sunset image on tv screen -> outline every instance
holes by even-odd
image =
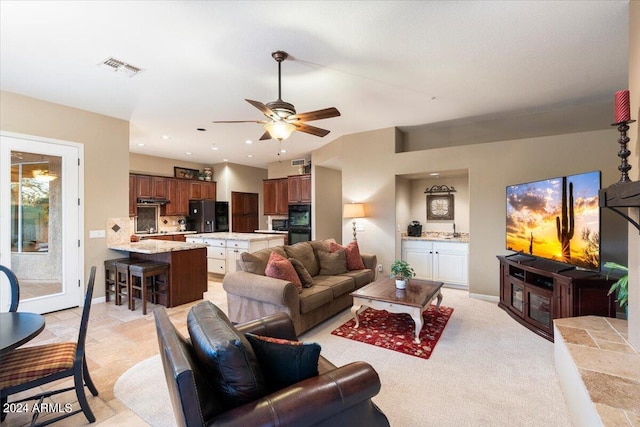
[[[588,269],[599,269],[599,250],[600,214],[598,198],[598,192],[600,188],[600,171],[509,186],[507,190],[506,247],[510,250],[567,263]],[[563,214],[563,187],[565,194],[565,211]]]

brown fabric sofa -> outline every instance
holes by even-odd
[[[366,362],[354,362],[338,368],[320,355],[318,361],[318,374],[266,395],[231,408],[226,408],[220,394],[219,385],[215,382],[194,347],[193,339],[185,339],[171,322],[164,307],[159,307],[154,312],[160,352],[177,426],[183,427],[220,426],[301,426],[389,426],[388,419],[370,399],[380,392],[380,380],[375,370]],[[193,307],[190,312],[200,312],[196,320],[201,336],[194,338],[210,342],[216,342],[229,348],[243,346],[238,340],[226,341],[229,330],[241,335],[248,333],[287,340],[296,340],[296,335],[290,318],[282,312],[241,325],[231,326],[225,316],[215,316],[206,301]],[[233,377],[242,361],[232,356],[227,356],[228,373]],[[224,354],[216,354],[217,357],[224,358]]]
[[[238,271],[226,274],[223,280],[223,287],[227,294],[229,317],[231,321],[238,323],[245,322],[278,312],[286,312],[291,318],[298,335],[345,309],[351,306],[353,302],[351,292],[375,280],[376,255],[360,254],[366,269],[340,272],[336,274],[326,274],[336,270],[336,266],[327,260],[326,254],[333,239],[304,242],[265,249],[252,253],[242,253],[238,259]],[[300,293],[292,282],[266,276],[265,270],[272,250],[287,258],[295,258],[303,264],[314,283],[309,287],[304,287]]]

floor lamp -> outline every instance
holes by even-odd
[[[364,207],[362,203],[352,203],[348,204],[344,204],[343,217],[346,218],[352,218],[353,234],[353,240],[357,240],[356,235],[356,219],[365,217],[364,211]]]

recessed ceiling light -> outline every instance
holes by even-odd
[[[192,152],[185,152],[186,155],[192,155]]]
[[[146,145],[143,143],[137,143],[137,147],[138,146],[142,147]]]
[[[249,158],[252,158],[254,156],[250,154],[246,156]]]
[[[162,136],[161,138],[165,140],[169,140],[171,138],[167,135],[162,135]]]
[[[205,132],[207,130],[204,128],[197,128],[196,130],[201,132]]]
[[[282,153],[286,153],[286,149],[281,149],[280,152]]]
[[[248,144],[252,144],[252,141],[250,140],[246,140],[245,143]]]
[[[224,158],[226,159],[223,159],[224,162],[228,162],[228,159]]]
[[[217,151],[218,149],[218,147],[214,146],[213,147],[212,145],[211,150]]]

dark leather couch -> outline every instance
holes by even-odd
[[[189,339],[185,339],[171,322],[164,308],[160,306],[154,313],[161,356],[174,412],[178,426],[237,426],[242,427],[265,426],[390,426],[387,418],[371,400],[380,390],[380,382],[376,371],[366,362],[354,362],[338,368],[321,356],[318,363],[319,375],[299,382],[258,399],[213,416],[220,403],[212,386],[204,374],[205,368],[198,359]],[[292,321],[286,313],[278,313],[234,327],[240,332],[291,340],[297,339]]]

